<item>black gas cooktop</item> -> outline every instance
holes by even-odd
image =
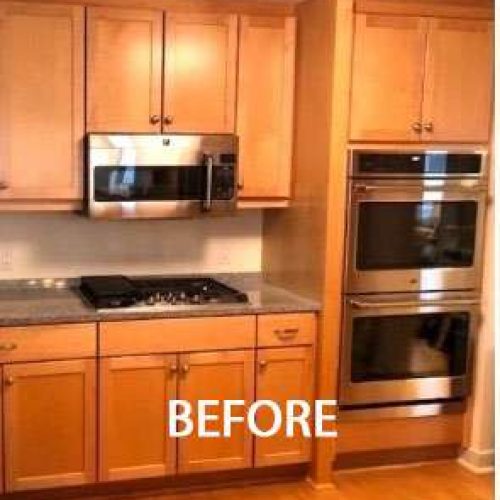
[[[97,309],[124,308],[136,306],[141,307],[148,307],[180,305],[196,305],[239,303],[249,302],[247,295],[220,282],[207,277],[130,277],[119,275],[110,275],[108,276],[86,276],[81,278],[80,291],[85,298]]]

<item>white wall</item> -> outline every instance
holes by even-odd
[[[462,464],[477,472],[489,471],[493,465],[494,455],[494,309],[495,305],[494,294],[494,215],[493,192],[493,182],[492,180],[490,192],[492,202],[488,208],[485,229],[485,246],[483,276],[482,307],[481,306],[482,320],[477,339],[474,372],[474,380],[473,395],[471,399],[470,430],[469,443],[460,460]]]
[[[260,211],[247,211],[232,217],[205,219],[137,221],[96,221],[72,214],[0,214],[0,279],[11,279],[35,277],[66,277],[98,273],[125,273],[134,274],[216,272],[257,272],[261,270],[262,224],[262,215]]]

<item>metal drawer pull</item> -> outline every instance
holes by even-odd
[[[0,344],[0,351],[12,351],[16,349],[18,347],[16,343],[7,343],[5,344]]]
[[[414,307],[437,306],[472,306],[481,304],[479,299],[461,299],[453,300],[447,299],[449,300],[421,301],[406,301],[384,302],[366,302],[355,300],[350,300],[348,304],[357,309],[385,308],[400,307]]]
[[[287,328],[283,329],[275,329],[274,332],[278,337],[279,338],[285,340],[290,339],[296,336],[299,332],[299,328]]]
[[[5,378],[5,385],[10,386],[14,384],[14,378],[11,376],[9,376]]]

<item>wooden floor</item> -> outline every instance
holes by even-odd
[[[156,492],[111,496],[106,499],[164,500],[489,500],[493,499],[493,474],[477,475],[464,469],[455,462],[435,462],[437,463],[404,467],[339,472],[334,474],[335,490],[316,491],[307,482],[296,482],[222,489],[170,494],[164,492]]]

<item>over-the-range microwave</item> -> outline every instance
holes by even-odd
[[[235,211],[237,198],[237,177],[238,141],[236,136],[228,134],[212,135],[175,134],[163,135],[139,134],[89,134],[87,138],[86,212],[91,218],[114,219],[157,218],[176,218],[191,217],[203,214],[223,214]]]

